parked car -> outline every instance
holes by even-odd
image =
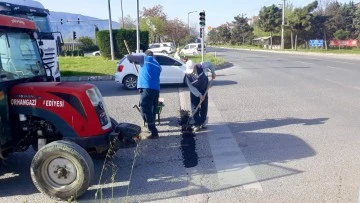
[[[165,42],[161,43],[154,43],[149,45],[149,50],[153,51],[155,53],[159,53],[170,54],[175,52],[175,48],[176,48],[174,44],[175,43],[169,42]]]
[[[201,54],[201,43],[189,43],[191,44],[187,44],[184,48],[180,50],[180,54],[190,55],[194,55]],[[204,52],[206,52],[206,46],[204,43]]]
[[[162,68],[160,79],[160,84],[185,84],[185,72],[186,68],[185,64],[181,61],[164,54],[158,53],[154,54],[154,56],[157,61],[158,61]],[[132,90],[137,88],[137,74],[134,66],[125,56],[117,63],[115,77],[115,82],[123,84],[126,89]],[[137,66],[138,70],[140,67],[138,64]],[[140,55],[144,55],[142,52]]]
[[[94,56],[100,56],[100,54],[101,56],[100,51],[96,51],[91,54]]]

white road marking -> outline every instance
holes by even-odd
[[[207,134],[211,150],[213,155],[213,159],[217,170],[217,174],[220,185],[229,186],[242,186],[246,189],[255,189],[263,192],[262,187],[247,162],[244,156],[233,135],[228,127],[224,122],[224,120],[213,102],[209,98],[209,110],[208,117],[209,133]],[[217,125],[213,127],[212,125]]]
[[[90,189],[87,190],[92,190],[103,189],[110,188],[121,187],[128,186],[130,182],[128,181],[122,181],[124,182],[120,182],[108,183],[104,184],[94,185],[88,188]]]
[[[244,189],[255,189],[259,191],[263,191],[261,184],[258,181],[250,166],[248,164],[242,152],[229,128],[224,122],[224,120],[212,100],[209,97],[208,129],[209,133],[207,133],[209,143],[212,153],[214,162],[217,172],[218,181],[221,186],[243,186]],[[189,91],[185,88],[179,88],[180,105],[181,109],[190,110]],[[190,182],[189,189],[193,187],[194,183],[201,184],[201,175],[195,173],[198,173],[196,167],[187,169],[187,171],[190,177],[189,184]],[[187,195],[194,195],[191,192]],[[212,125],[216,125],[216,127],[212,127]]]
[[[356,86],[352,86],[343,84],[343,83],[338,81],[327,79],[325,79],[326,81],[337,84],[343,87],[350,88],[358,90],[360,90],[360,87]]]

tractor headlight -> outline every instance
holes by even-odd
[[[86,93],[90,100],[94,107],[95,106],[99,104],[100,101],[101,103],[102,98],[100,98],[100,97],[95,89],[96,88],[92,88],[87,90],[86,89]]]
[[[103,129],[107,129],[111,127],[111,124],[110,119],[107,113],[106,107],[100,92],[97,87],[94,87],[87,90],[86,89],[86,93],[90,100],[93,106]]]

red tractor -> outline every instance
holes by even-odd
[[[47,77],[37,44],[36,25],[32,22],[25,19],[0,15],[0,161],[12,153],[26,151],[31,145],[37,152],[32,160],[30,172],[33,182],[40,191],[52,197],[67,200],[71,198],[76,198],[83,194],[89,186],[94,175],[94,167],[93,162],[89,154],[106,154],[110,147],[110,141],[116,139],[121,141],[135,137],[140,134],[140,127],[132,124],[118,124],[114,119],[110,118],[101,94],[97,87],[89,83],[49,82],[52,78]]]

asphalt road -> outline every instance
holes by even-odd
[[[357,150],[360,145],[359,129],[360,97],[359,64],[360,60],[355,57],[345,57],[313,55],[296,55],[250,51],[215,49],[217,56],[221,56],[229,62],[228,66],[217,70],[217,76],[210,91],[208,129],[200,133],[194,138],[182,137],[178,123],[180,108],[189,109],[189,94],[186,88],[175,86],[163,86],[160,94],[165,100],[165,106],[161,115],[160,139],[141,141],[134,164],[134,148],[120,149],[112,162],[99,181],[103,160],[95,159],[96,173],[93,184],[77,202],[152,202],[351,202],[358,202],[360,185],[360,157]],[[30,150],[25,153],[18,153],[8,158],[6,166],[0,169],[0,202],[48,202],[53,201],[38,192],[31,182],[29,167],[34,152]],[[111,115],[120,122],[142,123],[139,113],[131,107],[139,101],[137,91],[126,91],[112,81],[94,82],[101,90]],[[95,199],[95,194],[98,188],[102,188],[102,194]]]

